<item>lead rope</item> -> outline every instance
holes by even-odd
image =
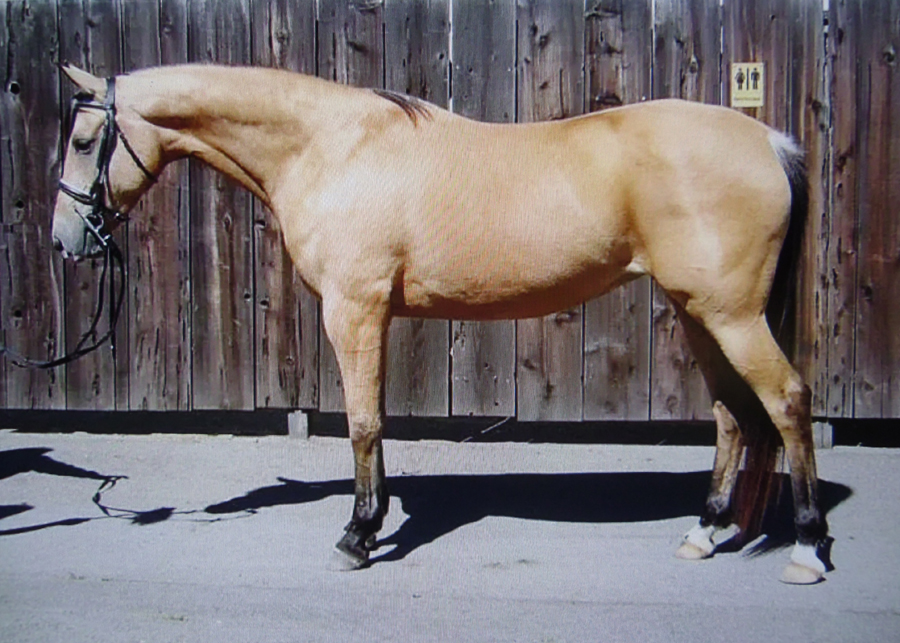
[[[126,270],[124,259],[116,243],[110,237],[106,242],[103,267],[98,290],[98,301],[91,325],[82,336],[73,351],[60,357],[45,361],[32,359],[21,354],[4,345],[0,345],[0,353],[8,358],[12,364],[22,368],[35,369],[48,369],[67,364],[97,349],[109,340],[114,358],[116,353],[115,331],[125,296]],[[109,302],[108,306],[109,326],[105,334],[90,345],[85,345],[96,333],[103,311],[105,301],[106,281],[109,277]],[[110,264],[118,263],[119,281],[117,290],[115,282],[115,265],[110,270]]]

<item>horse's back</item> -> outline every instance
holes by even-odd
[[[708,288],[734,268],[767,272],[789,203],[786,180],[770,145],[767,127],[732,110],[679,101],[657,101],[550,123],[510,127],[485,125],[449,118],[436,165],[424,192],[432,201],[409,214],[415,219],[411,261],[406,267],[401,308],[412,314],[495,317],[541,314],[602,293],[640,274],[649,273],[675,292]]]

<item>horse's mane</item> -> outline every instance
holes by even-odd
[[[419,115],[427,120],[432,120],[432,115],[430,110],[425,103],[413,97],[393,91],[380,89],[371,90],[377,95],[399,106],[409,118],[415,126],[417,126]]]

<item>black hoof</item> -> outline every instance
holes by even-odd
[[[331,559],[328,568],[334,571],[355,571],[367,567],[369,564],[368,556],[361,558],[351,552],[344,550],[339,546],[336,546],[332,553]]]
[[[336,545],[336,553],[344,559],[339,567],[342,569],[360,569],[369,565],[369,552],[374,549],[376,541],[375,534],[367,534],[358,532],[352,524]]]

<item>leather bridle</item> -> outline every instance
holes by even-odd
[[[87,190],[78,188],[63,180],[59,179],[59,187],[62,192],[79,203],[90,206],[90,212],[81,212],[76,206],[75,211],[84,221],[86,232],[95,238],[103,252],[104,264],[100,279],[97,307],[90,327],[82,336],[74,349],[66,355],[47,361],[35,360],[22,355],[0,344],[0,354],[6,354],[12,363],[23,368],[45,369],[67,364],[95,350],[109,340],[115,360],[115,330],[125,296],[126,268],[123,256],[108,227],[111,221],[126,222],[128,217],[113,206],[109,174],[111,160],[117,144],[120,139],[134,162],[153,183],[158,178],[151,173],[140,159],[119,127],[116,118],[115,93],[115,78],[107,78],[107,94],[103,102],[78,94],[72,101],[70,120],[73,126],[80,110],[98,110],[104,112],[105,120],[99,141],[94,182]],[[105,334],[91,343],[103,312],[107,277],[109,277],[108,328]],[[119,282],[117,290],[114,271],[109,270],[111,264],[118,264]]]
[[[112,156],[120,139],[135,163],[153,184],[158,179],[143,163],[118,125],[116,118],[115,93],[115,77],[107,79],[107,95],[102,103],[91,97],[77,96],[73,99],[70,119],[73,125],[80,110],[98,110],[104,113],[105,121],[99,142],[96,166],[96,177],[88,190],[80,189],[61,179],[58,186],[62,192],[79,203],[90,206],[91,210],[86,214],[75,208],[76,213],[84,220],[87,231],[94,236],[101,248],[106,249],[112,238],[107,228],[110,221],[124,222],[128,217],[112,206],[112,201],[109,174]]]

